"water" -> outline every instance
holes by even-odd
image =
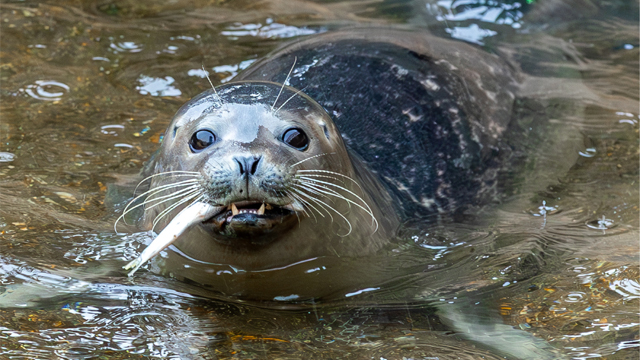
[[[638,299],[640,295],[638,251],[638,3],[612,2],[595,6],[575,1],[542,4],[510,1],[315,1],[219,2],[207,1],[123,2],[2,2],[0,20],[2,59],[0,68],[0,353],[3,358],[247,358],[500,358],[486,340],[459,337],[460,329],[435,311],[467,314],[457,325],[469,323],[477,336],[487,328],[481,318],[493,311],[489,325],[503,324],[544,340],[566,358],[638,358]],[[109,184],[128,182],[158,145],[163,130],[180,104],[209,87],[201,68],[203,64],[217,84],[226,81],[288,39],[356,24],[399,24],[429,30],[438,36],[469,41],[513,60],[526,76],[545,77],[547,82],[530,82],[528,97],[543,100],[552,121],[548,128],[532,130],[529,150],[535,159],[522,171],[504,175],[517,186],[500,203],[478,210],[463,223],[434,225],[407,224],[402,234],[407,241],[388,257],[363,260],[361,266],[380,264],[375,270],[386,275],[394,271],[395,280],[377,287],[365,286],[341,303],[304,305],[292,310],[269,304],[257,306],[223,298],[212,299],[195,287],[145,272],[130,280],[118,268],[136,256],[146,234],[114,234],[112,229],[119,203]],[[388,264],[403,264],[401,271],[384,268]],[[496,338],[510,334],[498,327]],[[518,108],[534,113],[524,102]]]

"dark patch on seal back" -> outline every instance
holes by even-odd
[[[480,145],[473,139],[469,126],[469,107],[473,106],[464,82],[443,65],[437,64],[429,57],[389,43],[363,42],[347,40],[290,52],[277,62],[282,63],[293,63],[294,56],[298,58],[296,67],[289,81],[292,86],[302,90],[323,106],[332,117],[342,134],[346,144],[361,157],[369,168],[379,176],[400,200],[401,211],[408,217],[425,216],[438,212],[455,210],[461,204],[469,203],[482,185],[478,175],[486,169],[480,155]],[[285,80],[286,72],[264,78],[265,72],[259,71],[260,79],[281,82]]]

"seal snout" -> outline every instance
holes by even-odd
[[[261,163],[262,156],[256,156],[250,155],[252,156],[239,156],[234,158],[234,161],[238,164],[239,168],[240,175],[243,176],[255,175],[259,164]]]

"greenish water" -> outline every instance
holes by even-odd
[[[21,359],[160,358],[403,359],[498,359],[501,354],[481,340],[475,341],[434,312],[448,306],[471,317],[494,313],[489,322],[505,325],[542,340],[558,351],[560,358],[638,359],[639,334],[638,187],[638,2],[589,2],[437,1],[183,1],[153,1],[3,1],[0,10],[0,357]],[[232,299],[208,298],[196,287],[143,271],[131,280],[119,268],[135,256],[148,237],[145,233],[114,234],[112,226],[119,210],[104,202],[109,184],[126,183],[156,148],[166,125],[181,104],[209,87],[201,68],[204,64],[215,84],[225,82],[288,39],[350,26],[393,24],[469,42],[509,59],[527,77],[545,78],[527,87],[527,98],[540,99],[543,109],[531,109],[525,100],[516,107],[526,114],[541,110],[552,119],[529,150],[536,160],[523,172],[504,175],[519,186],[499,203],[477,210],[468,222],[435,225],[411,224],[404,229],[407,243],[395,249],[403,270],[385,269],[380,259],[362,259],[360,270],[397,274],[396,281],[332,304],[305,304],[289,311],[270,304],[246,304]],[[475,321],[471,331],[484,332],[483,321]]]

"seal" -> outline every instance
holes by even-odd
[[[126,210],[144,206],[143,227],[161,231],[157,239],[127,267],[133,271],[167,246],[172,245],[151,267],[159,272],[212,287],[224,294],[272,299],[295,293],[297,297],[316,297],[343,290],[364,279],[344,277],[345,266],[334,266],[330,284],[310,278],[313,269],[329,270],[327,265],[376,254],[393,240],[402,224],[435,216],[454,216],[470,204],[481,204],[496,195],[496,172],[492,162],[504,152],[499,140],[509,124],[516,78],[509,66],[497,57],[469,45],[402,30],[380,29],[352,29],[322,34],[288,44],[247,69],[236,81],[205,91],[182,106],[169,125],[159,151],[145,169],[150,189],[133,201],[146,197],[145,201]]]

